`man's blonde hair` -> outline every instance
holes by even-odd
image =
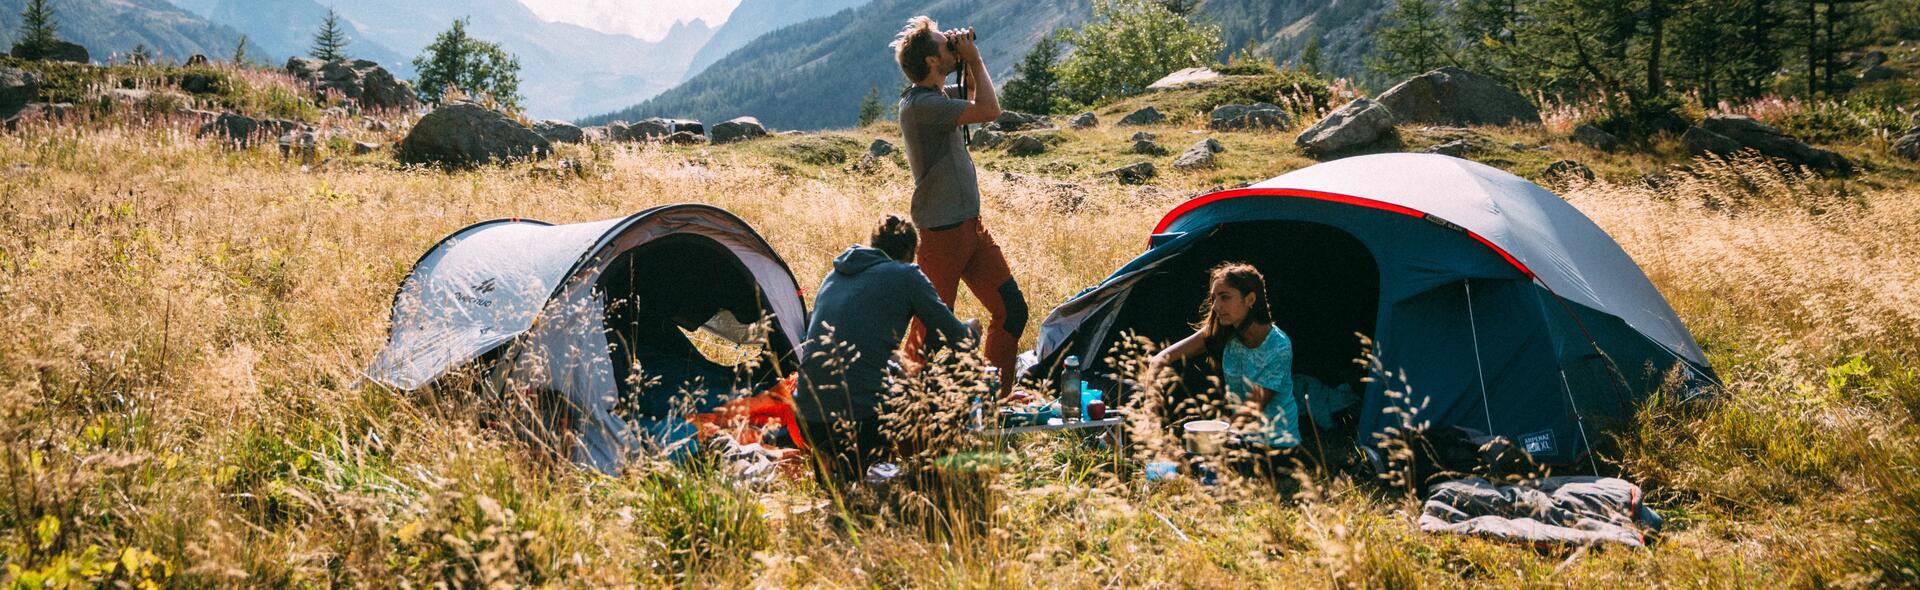
[[[932,35],[937,29],[937,24],[927,15],[911,17],[890,45],[895,51],[897,61],[904,75],[912,82],[917,82],[927,77],[931,73],[925,58],[939,56],[939,48]]]

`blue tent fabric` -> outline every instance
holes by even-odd
[[[1655,287],[1617,244],[1580,212],[1549,191],[1503,171],[1461,159],[1429,154],[1381,154],[1323,163],[1241,189],[1200,196],[1175,208],[1155,230],[1148,250],[1103,281],[1063,303],[1042,322],[1035,356],[1042,377],[1067,354],[1101,360],[1122,331],[1134,330],[1154,339],[1173,338],[1201,300],[1167,302],[1168,281],[1203,283],[1203,268],[1224,260],[1250,261],[1267,273],[1277,323],[1312,326],[1327,334],[1345,326],[1369,331],[1382,366],[1398,378],[1366,384],[1356,429],[1362,445],[1389,428],[1463,426],[1509,437],[1544,463],[1567,464],[1588,452],[1598,432],[1629,419],[1635,402],[1656,389],[1675,366],[1696,382],[1714,381],[1705,356]],[[1353,305],[1358,297],[1372,297],[1371,320],[1326,326],[1314,308]],[[1368,257],[1378,272],[1377,290],[1342,294],[1320,282],[1353,282],[1353,261]],[[1347,345],[1296,338],[1296,351]],[[1312,292],[1288,303],[1289,290]],[[1388,389],[1409,395],[1389,398]]]

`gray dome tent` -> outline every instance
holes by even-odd
[[[685,429],[656,428],[685,417],[672,415],[668,395],[684,387],[731,388],[731,369],[710,363],[687,343],[681,330],[695,327],[735,343],[764,340],[773,374],[787,374],[805,329],[806,309],[790,268],[748,224],[726,211],[702,204],[658,206],[624,218],[565,225],[518,219],[493,220],[469,226],[443,239],[420,259],[395,295],[388,342],[367,368],[367,379],[402,391],[426,387],[461,367],[480,367],[479,387],[494,394],[539,392],[545,405],[563,401],[557,426],[565,427],[574,460],[607,472],[615,470],[652,435],[684,436]],[[766,334],[754,334],[753,325],[768,319]]]
[[[1032,377],[1051,377],[1069,353],[1087,360],[1091,380],[1114,390],[1105,357],[1121,334],[1128,331],[1164,344],[1190,331],[1205,293],[1207,269],[1223,260],[1249,261],[1267,275],[1274,321],[1294,340],[1295,373],[1361,389],[1356,442],[1365,445],[1400,420],[1383,412],[1392,405],[1408,405],[1413,425],[1460,426],[1509,437],[1546,464],[1569,464],[1590,451],[1599,431],[1622,423],[1673,368],[1701,384],[1715,380],[1706,357],[1669,305],[1628,255],[1590,219],[1549,191],[1514,175],[1474,162],[1436,154],[1385,154],[1346,158],[1309,167],[1244,188],[1203,195],[1177,206],[1157,225],[1147,252],[1052,311],[1040,327]],[[1353,361],[1364,351],[1356,333],[1370,336],[1383,367],[1399,374],[1411,396],[1396,402]]]

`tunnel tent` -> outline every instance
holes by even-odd
[[[1267,276],[1275,323],[1294,341],[1295,373],[1332,386],[1347,384],[1361,392],[1354,426],[1357,445],[1368,446],[1386,429],[1408,425],[1457,426],[1508,437],[1545,464],[1570,464],[1589,452],[1601,433],[1625,422],[1675,367],[1693,386],[1716,383],[1706,357],[1669,305],[1629,256],[1593,222],[1553,193],[1522,178],[1479,163],[1441,155],[1384,153],[1322,163],[1240,189],[1210,193],[1177,205],[1155,227],[1146,252],[1052,311],[1041,325],[1027,377],[1053,378],[1069,353],[1085,360],[1089,381],[1115,391],[1107,357],[1122,334],[1135,334],[1163,345],[1190,332],[1200,316],[1208,269],[1223,261],[1249,261]],[[1354,360],[1367,350],[1356,333],[1370,338],[1380,366],[1397,374],[1394,380],[1362,380],[1370,372]]]
[[[394,297],[387,345],[375,355],[366,372],[369,380],[404,391],[429,387],[458,369],[473,368],[479,389],[496,394],[533,394],[542,421],[575,461],[611,473],[632,454],[690,436],[684,412],[708,410],[721,399],[673,400],[685,390],[731,391],[734,367],[709,360],[688,340],[686,330],[703,331],[727,343],[761,347],[768,360],[757,380],[790,373],[805,327],[806,309],[791,269],[747,223],[720,208],[696,204],[657,206],[627,217],[564,226],[517,218],[487,221],[459,230],[431,248],[415,265]]]

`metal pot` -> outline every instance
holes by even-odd
[[[1186,423],[1183,427],[1185,448],[1192,453],[1202,455],[1216,455],[1222,452],[1225,443],[1231,434],[1230,425],[1224,421],[1214,420],[1198,420]]]

